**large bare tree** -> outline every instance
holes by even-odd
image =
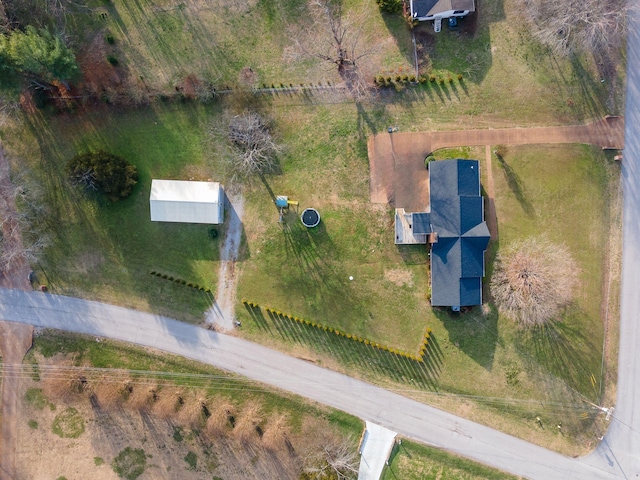
[[[296,51],[308,57],[314,57],[335,65],[339,74],[349,91],[357,98],[369,94],[370,89],[363,73],[359,66],[359,61],[376,50],[377,42],[370,38],[365,38],[364,22],[366,18],[365,13],[345,13],[343,9],[342,0],[311,0],[309,4],[312,22],[311,26],[306,25],[293,35]]]
[[[349,439],[330,438],[324,441],[320,448],[306,456],[304,462],[303,471],[300,478],[306,480],[339,479],[337,480],[354,479],[358,477],[358,459]]]
[[[591,52],[601,55],[605,55],[613,48],[618,48],[626,32],[626,23],[625,19],[630,3],[625,0],[564,0],[560,1],[540,0],[522,0],[528,14],[534,25],[534,35],[543,42],[555,50],[562,53],[581,52]]]
[[[268,120],[261,114],[251,111],[246,111],[241,114],[233,116],[228,123],[227,137],[232,149],[232,169],[241,176],[267,173],[273,170],[277,163],[277,156],[282,150],[282,146],[278,144],[272,136]]]
[[[550,243],[540,238],[531,238],[524,241],[515,243],[505,251],[499,254],[491,281],[491,293],[501,313],[525,326],[541,325],[557,319],[562,309],[571,303],[573,296],[573,292],[577,279],[578,269],[567,247]]]

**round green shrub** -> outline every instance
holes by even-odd
[[[130,195],[138,180],[137,168],[122,157],[101,151],[78,154],[69,161],[66,168],[69,176],[73,182],[81,185],[88,189],[97,191],[105,195],[112,201],[116,201]]]

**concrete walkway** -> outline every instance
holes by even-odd
[[[370,168],[370,198],[373,203],[389,203],[393,206],[409,209],[414,208],[412,203],[416,192],[406,186],[407,175],[418,176],[424,171],[424,159],[430,153],[441,148],[469,146],[575,143],[593,144],[606,148],[622,149],[624,145],[624,117],[608,117],[592,124],[573,126],[448,131],[420,132],[381,133],[369,138],[368,149]]]
[[[363,439],[360,448],[360,455],[361,455],[358,480],[379,480],[382,474],[386,461],[389,457],[394,444],[397,433],[367,420]]]

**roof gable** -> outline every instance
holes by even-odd
[[[475,11],[475,4],[474,0],[411,0],[411,9],[414,16],[422,18],[451,11],[467,11],[471,12]]]

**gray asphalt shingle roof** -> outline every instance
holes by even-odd
[[[484,255],[490,236],[488,228],[483,217],[483,198],[480,194],[479,161],[457,159],[440,161],[430,163],[431,229],[438,234],[438,242],[433,244],[431,252],[432,298],[432,306],[466,306],[482,304],[482,278],[484,274]]]
[[[412,11],[415,12],[417,17],[425,17],[438,14],[449,11],[475,11],[475,5],[474,0],[412,0]]]

